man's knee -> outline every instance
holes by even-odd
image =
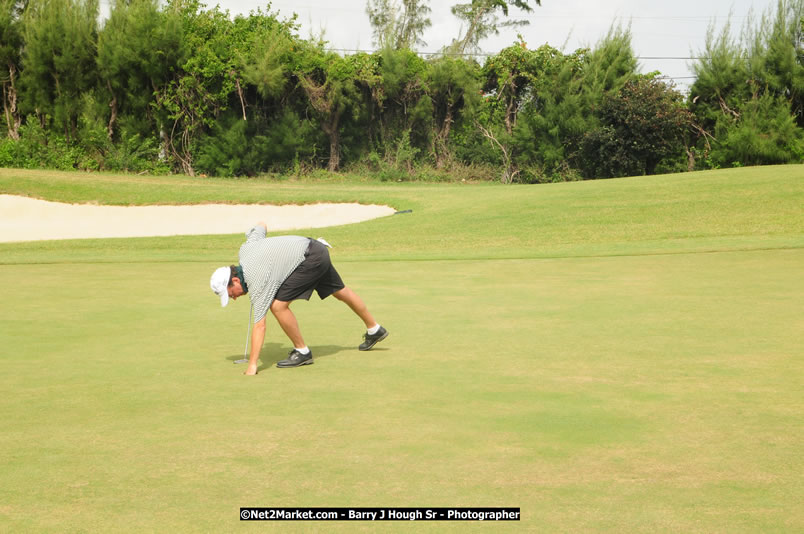
[[[274,300],[270,307],[271,312],[275,315],[289,309],[289,302]]]
[[[347,287],[346,287],[334,292],[333,295],[336,299],[341,300],[345,300],[343,299],[347,298],[351,290]]]

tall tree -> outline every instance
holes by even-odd
[[[110,15],[100,33],[98,41],[97,63],[104,91],[107,95],[109,106],[108,137],[112,138],[115,134],[118,117],[123,116],[134,133],[145,135],[154,129],[152,108],[155,101],[154,93],[162,88],[185,59],[185,54],[181,20],[173,11],[161,11],[158,0],[116,0],[112,6]]]
[[[19,0],[0,0],[0,70],[0,83],[2,87],[3,108],[9,137],[13,139],[19,139],[19,128],[21,124],[21,118],[18,107],[18,94],[17,81],[19,74],[23,42],[22,35],[22,16],[25,4]]]
[[[355,83],[357,76],[358,64],[355,60],[356,56],[343,57],[335,53],[324,51],[323,42],[307,43],[300,52],[295,74],[301,87],[306,95],[310,106],[317,117],[321,129],[326,135],[329,141],[328,171],[337,171],[340,165],[340,139],[342,120],[347,112],[354,109],[355,100],[360,96]]]
[[[432,25],[429,15],[431,11],[425,0],[367,0],[366,11],[373,29],[373,37],[374,43],[377,47],[399,49],[407,48],[412,49],[417,46],[426,46],[426,42],[422,38],[424,31]]]
[[[32,0],[27,7],[24,25],[23,71],[20,80],[25,96],[23,103],[30,112],[34,112],[43,123],[51,116],[56,128],[61,129],[69,140],[75,134],[80,107],[76,105],[84,94],[97,84],[95,64],[97,36],[98,0]]]
[[[800,22],[804,8],[804,0],[779,0],[775,12],[767,12],[758,24],[748,23],[741,40],[732,37],[728,22],[716,37],[713,26],[709,27],[703,58],[692,65],[697,78],[690,90],[689,106],[704,130],[716,136],[711,151],[711,163],[716,165],[772,163],[801,160],[800,131],[804,122],[804,55]]]
[[[541,82],[556,66],[561,55],[560,51],[548,45],[544,45],[536,50],[529,50],[522,39],[517,43],[504,49],[497,54],[488,58],[484,67],[485,81],[484,89],[490,96],[489,102],[499,112],[507,134],[511,135],[516,124],[518,113],[524,104],[532,97],[534,90]]]
[[[284,21],[279,21],[276,14],[264,13],[258,10],[247,17],[236,17],[235,26],[244,26],[244,31],[237,33],[242,37],[237,46],[238,69],[242,71],[244,81],[254,86],[262,97],[267,100],[276,100],[285,95],[303,47],[295,32],[299,30],[294,17]]]
[[[589,56],[591,52],[587,49],[579,49],[571,54],[555,55],[538,77],[538,82],[532,88],[532,92],[520,111],[513,133],[512,143],[515,161],[522,173],[521,180],[527,182],[562,181],[575,178],[568,164],[580,140],[592,121],[593,110],[587,107],[588,100],[584,96],[585,78],[589,65]]]
[[[598,111],[601,126],[587,133],[583,141],[581,162],[588,177],[599,177],[632,176],[655,173],[658,164],[668,157],[682,158],[685,151],[684,138],[692,123],[692,115],[684,106],[682,94],[652,75],[644,75],[629,81],[615,95],[609,94],[604,98]]]
[[[513,130],[516,163],[523,169],[524,181],[560,181],[579,178],[576,171],[571,167],[584,135],[599,126],[598,111],[606,98],[616,94],[636,74],[637,62],[631,46],[630,31],[614,25],[603,39],[599,41],[593,50],[581,49],[562,57],[555,56],[546,71],[539,76],[533,92]]]
[[[230,95],[236,92],[239,78],[238,65],[238,49],[234,44],[241,41],[234,35],[235,26],[228,13],[217,8],[205,9],[199,0],[169,0],[165,10],[180,18],[183,30],[184,42],[188,55],[173,75],[171,80],[156,92],[156,110],[165,124],[165,147],[182,171],[194,176],[193,150],[199,134],[206,128],[212,127],[219,113],[228,107]]]
[[[614,24],[587,57],[588,62],[584,69],[584,90],[589,109],[596,109],[605,97],[616,93],[637,74],[638,63],[633,50],[631,29]]]
[[[498,55],[488,57],[482,71],[485,79],[484,90],[486,95],[484,117],[477,122],[477,127],[490,142],[492,147],[500,151],[503,162],[502,181],[509,184],[519,172],[515,164],[515,150],[512,137],[520,114],[524,109],[534,104],[533,100],[543,84],[552,76],[561,63],[562,57],[560,51],[547,45],[534,50],[529,50],[520,35],[520,41],[504,49]]]
[[[526,25],[530,23],[526,20],[501,20],[500,13],[504,17],[508,17],[510,5],[525,11],[533,11],[527,0],[472,0],[468,3],[456,4],[451,9],[452,13],[462,22],[461,35],[446,48],[447,53],[456,54],[472,53],[479,50],[479,44],[481,40],[491,35],[498,35],[501,28]],[[533,0],[536,5],[540,6],[541,0]]]
[[[799,127],[804,127],[804,44],[802,40],[801,21],[804,14],[804,0],[778,0],[775,12],[766,12],[755,31],[753,39],[748,44],[748,66],[754,93],[767,91],[775,96],[785,98],[790,102],[792,112],[796,116]]]
[[[450,135],[456,122],[473,113],[480,97],[479,68],[474,61],[469,61],[444,56],[433,61],[427,77],[427,92],[432,105],[431,152],[437,168],[443,168],[452,158],[452,152],[449,145]]]
[[[408,136],[407,141],[417,145],[421,149],[427,146],[427,132],[432,113],[431,103],[427,93],[427,76],[429,69],[428,63],[414,52],[408,49],[393,50],[385,48],[380,54],[380,66],[381,84],[373,94],[372,100],[378,109],[379,122],[371,126],[373,131],[379,135],[378,143],[388,155],[398,146],[404,135]]]
[[[738,117],[723,115],[719,117],[714,130],[715,140],[712,144],[711,159],[715,165],[723,167],[738,165],[767,165],[791,163],[801,163],[804,158],[804,130],[796,125],[795,116],[791,113],[789,101],[782,97],[774,97],[770,92],[750,99],[741,106]]]
[[[720,33],[716,35],[714,26],[710,26],[707,32],[704,51],[697,55],[702,56],[693,65],[693,70],[697,78],[690,89],[690,106],[702,127],[709,131],[714,131],[714,127],[721,113],[736,115],[741,104],[750,98],[750,88],[746,82],[749,78],[745,52],[737,41],[732,37],[730,22],[726,22]]]

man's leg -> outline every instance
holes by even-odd
[[[284,332],[293,344],[295,348],[299,349],[306,347],[300,331],[297,319],[290,309],[290,302],[274,300],[270,308],[277,321]]]
[[[339,300],[347,304],[364,322],[367,328],[372,328],[377,324],[372,315],[368,312],[367,307],[360,297],[348,287],[344,287],[344,288],[333,293],[333,296]]]

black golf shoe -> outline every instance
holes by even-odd
[[[383,340],[388,336],[388,332],[385,328],[381,326],[378,331],[374,334],[364,334],[364,342],[359,345],[359,350],[363,351],[367,351],[373,348],[375,344]]]
[[[302,366],[301,365],[313,364],[312,351],[305,354],[300,353],[298,350],[294,349],[290,351],[287,359],[277,362],[276,366],[281,368]]]

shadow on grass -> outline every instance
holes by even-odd
[[[290,347],[284,347],[279,343],[266,343],[263,347],[260,353],[261,364],[258,367],[258,373],[273,366],[279,361],[287,358]],[[358,352],[356,346],[324,345],[310,346],[313,353],[314,359],[324,358],[341,352],[350,351]],[[229,356],[224,359],[233,362],[244,359],[243,353]]]

